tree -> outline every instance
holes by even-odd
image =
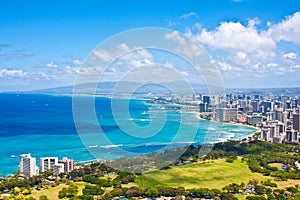
[[[36,199],[32,197],[29,197],[24,200],[36,200]]]
[[[45,195],[43,195],[39,197],[39,200],[49,200],[49,198]]]
[[[268,200],[264,197],[260,196],[250,196],[246,197],[246,200]]]
[[[22,190],[18,187],[14,187],[14,190],[13,188],[14,193],[20,193],[21,191]]]
[[[133,187],[129,188],[126,192],[125,195],[128,199],[129,196],[129,198],[132,197],[136,197],[143,196],[145,194],[143,189],[138,187]]]
[[[257,186],[258,182],[258,180],[254,179],[250,180],[249,179],[248,185]]]
[[[27,188],[24,188],[22,192],[22,194],[26,195],[31,194],[31,190]]]
[[[59,191],[58,196],[59,199],[62,199],[67,197],[67,188],[64,187],[64,189],[63,187],[61,191]]]
[[[229,163],[233,163],[234,160],[237,160],[238,157],[236,156],[230,156],[228,157],[227,157],[225,161]]]
[[[71,184],[68,188],[64,187],[60,192],[59,190],[58,198],[60,199],[74,197],[78,192],[78,186],[77,186],[73,184]]]
[[[256,185],[258,186],[255,186],[255,192],[259,195],[266,194],[267,192],[267,188],[263,186],[259,185]]]
[[[120,188],[116,188],[114,189],[109,193],[114,197],[118,197],[123,195],[123,190]]]
[[[149,188],[146,192],[146,195],[149,197],[157,197],[158,195],[158,190],[157,189],[152,187],[153,188]]]
[[[96,179],[97,180],[95,177],[89,174],[87,174],[82,177],[82,181],[93,184],[96,184],[97,183]]]
[[[29,197],[24,200],[36,200],[36,199],[32,197]]]
[[[221,193],[220,198],[222,200],[238,200],[238,198],[236,198],[233,194],[227,193],[223,193],[225,192]]]
[[[104,192],[101,188],[100,186],[96,186],[86,185],[84,189],[82,191],[83,195],[100,195],[104,193]]]
[[[80,195],[82,196],[78,196],[70,198],[70,200],[94,200],[94,197],[90,195]]]

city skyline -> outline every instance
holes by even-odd
[[[117,2],[102,2],[96,1],[80,2],[64,1],[58,2],[46,1],[42,3],[37,1],[18,1],[2,2],[0,18],[0,91],[7,91],[30,90],[64,86],[73,84],[82,64],[91,51],[100,43],[112,36],[126,30],[145,27],[156,27],[172,29],[181,33],[193,39],[205,48],[221,74],[225,87],[234,88],[299,87],[299,80],[300,63],[299,59],[300,49],[300,41],[298,35],[300,35],[300,2],[278,0],[274,1],[244,0],[222,0],[218,1],[201,2],[195,1],[186,2],[156,1],[141,3],[137,1]],[[134,58],[154,62],[163,58],[154,58],[154,53],[146,50]],[[186,71],[182,63],[167,59],[169,65],[178,65],[185,77],[192,77],[191,72]]]

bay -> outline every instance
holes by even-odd
[[[59,96],[39,94],[3,94],[0,94],[0,139],[1,143],[0,154],[0,173],[11,174],[18,169],[19,154],[30,153],[38,159],[47,156],[68,157],[72,158],[76,161],[82,161],[96,158],[111,159],[146,154],[153,152],[158,152],[164,149],[180,147],[193,143],[200,143],[225,141],[229,139],[243,139],[254,133],[256,129],[247,126],[223,124],[198,119],[198,114],[194,112],[186,112],[179,109],[166,109],[165,106],[157,104],[149,104],[144,100],[130,100],[129,104],[130,112],[130,116],[120,107],[116,117],[112,111],[112,98],[95,97],[95,112],[96,120],[90,119],[90,110],[86,110],[83,103],[78,114],[82,116],[79,121],[74,122],[72,106],[72,97],[68,96]],[[127,101],[119,98],[116,105],[121,105]],[[82,98],[83,102],[92,97],[77,97]],[[78,129],[78,127],[84,127],[84,129]],[[148,137],[147,133],[152,135]]]

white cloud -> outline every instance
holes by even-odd
[[[165,35],[165,39],[173,41],[178,45],[176,49],[173,49],[177,52],[181,54],[179,55],[184,55],[188,58],[194,60],[195,58],[196,57],[207,56],[207,55],[203,48],[196,43],[186,39],[186,38],[182,36],[179,32],[175,31]]]
[[[186,19],[192,16],[197,16],[197,13],[193,12],[189,12],[191,13],[186,13],[180,16],[180,19]]]
[[[200,32],[195,35],[195,37],[200,43],[209,45],[214,48],[223,50],[228,51],[238,52],[238,51],[250,53],[252,52],[256,52],[259,50],[264,51],[268,51],[272,50],[276,47],[276,43],[263,32],[257,31],[255,24],[257,23],[256,20],[249,20],[248,26],[244,26],[239,22],[224,22],[213,31],[209,31],[204,28]]]
[[[120,58],[120,63],[121,61],[122,65],[126,65],[130,67],[130,68],[134,68],[139,67],[153,63],[153,55],[146,50],[147,49],[141,48],[137,48],[135,49],[129,53],[125,54],[121,57]]]
[[[75,61],[74,59],[72,63],[75,65],[82,65],[83,63],[81,60],[77,59],[75,59]]]
[[[230,58],[230,60],[238,65],[250,65],[251,61],[250,59],[251,59],[249,55],[247,53],[240,51],[237,52],[232,54]]]
[[[279,23],[275,24],[269,24],[269,28],[267,32],[269,36],[275,40],[276,41],[284,41],[296,43],[300,44],[300,36],[299,38],[300,32],[300,12],[297,12],[290,16],[287,17]]]
[[[239,22],[223,22],[217,27],[213,30],[209,31],[207,29],[203,28],[193,35],[189,29],[186,34],[202,44],[207,45],[214,50],[221,50],[229,54],[226,63],[230,63],[238,66],[249,67],[254,65],[259,62],[268,63],[273,60],[276,55],[276,43],[263,31],[258,31],[256,27],[260,22],[258,18],[248,20],[248,26],[243,25]]]
[[[65,72],[69,74],[78,74],[80,72],[80,68],[76,67],[76,68],[68,66],[65,67]]]
[[[283,67],[278,67],[276,71],[275,72],[276,74],[281,75],[285,74],[287,71],[287,69]]]
[[[293,72],[300,71],[300,64],[296,65],[292,65],[290,68],[290,71]]]
[[[17,78],[24,77],[26,74],[27,73],[22,70],[18,69],[1,69],[0,72],[0,77],[13,78]]]
[[[103,67],[99,66],[94,66],[96,67],[88,67],[80,68],[80,69],[75,71],[76,73],[76,71],[80,73],[82,75],[86,75],[90,76],[88,75],[96,76],[98,77],[103,71],[104,70]]]
[[[93,54],[97,57],[104,62],[111,62],[114,58],[110,52],[106,50],[99,49],[99,50],[94,51]]]
[[[48,79],[48,75],[44,72],[38,71],[26,71],[19,69],[1,69],[0,72],[0,78],[9,79],[14,79],[33,80]]]
[[[233,66],[229,63],[223,62],[217,62],[216,65],[221,71],[223,75],[225,75],[227,77],[239,77],[241,74],[241,69],[237,67]]]
[[[292,52],[284,54],[283,53],[282,58],[285,60],[296,60],[297,58],[297,54],[295,52]]]
[[[224,62],[218,62],[218,66],[220,66],[220,69],[223,71],[230,71],[234,68],[229,64]]]
[[[281,40],[294,45],[300,44],[300,12],[297,12],[277,23],[267,22],[267,26],[265,29],[256,27],[262,23],[258,18],[249,19],[247,25],[237,21],[231,21],[223,22],[218,26],[210,30],[203,27],[196,29],[193,27],[186,30],[186,35],[204,45],[209,47],[216,65],[220,70],[224,76],[231,77],[234,71],[247,76],[260,77],[258,78],[274,75],[282,76],[283,75],[289,76],[291,72],[299,71],[298,51],[293,52],[281,53],[282,44]]]
[[[184,76],[189,76],[189,73],[185,71],[183,71],[180,73]]]
[[[269,63],[268,62],[267,67],[274,68],[278,67],[278,64],[276,63]]]
[[[56,63],[52,62],[49,63],[48,64],[47,62],[46,67],[51,68],[57,68],[58,66]]]
[[[149,64],[152,63],[153,57],[151,53],[150,53],[145,49],[141,47],[136,47],[130,48],[124,43],[123,43],[114,48],[108,50],[106,49],[98,49],[93,52],[94,55],[99,59],[104,62],[111,62],[116,61],[114,62],[119,62],[119,64],[125,66],[123,65],[134,67],[139,67],[145,64]]]
[[[131,51],[133,49],[131,49],[126,45],[128,44],[123,43],[119,45],[118,44],[117,48],[111,49],[110,50],[104,49],[98,49],[93,52],[94,55],[99,59],[104,62],[111,62],[116,59],[121,54],[125,52]]]

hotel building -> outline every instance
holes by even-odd
[[[71,172],[74,168],[74,160],[72,159],[70,159],[66,157],[65,157],[61,160],[59,160],[59,164],[63,164],[64,166],[64,172],[67,173]]]
[[[30,177],[38,174],[38,169],[36,165],[36,158],[32,157],[31,158],[31,154],[23,154],[21,155],[20,156],[20,161],[19,165],[20,167],[20,173],[25,176]]]
[[[40,158],[40,172],[44,172],[49,170],[53,170],[55,165],[59,164],[58,163],[58,157],[42,157],[44,158]]]

